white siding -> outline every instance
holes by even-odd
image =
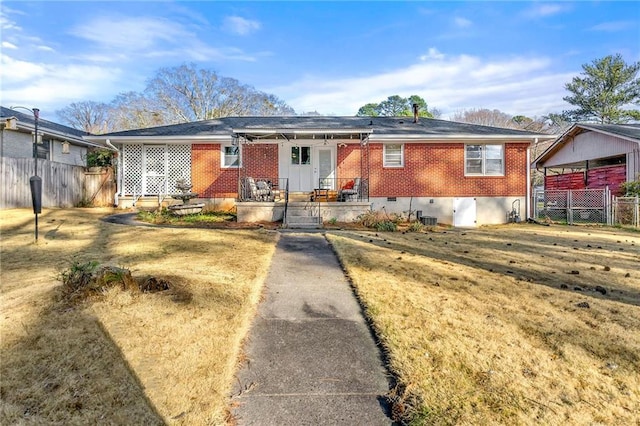
[[[542,165],[545,167],[553,167],[587,160],[591,160],[610,157],[618,155],[627,154],[638,148],[639,144],[630,141],[596,132],[589,131],[581,134],[572,139],[569,137],[566,138],[562,147],[548,160]]]

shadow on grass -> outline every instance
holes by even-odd
[[[33,423],[39,424],[164,424],[163,420],[146,396],[140,383],[119,349],[95,318],[85,312],[81,306],[72,306],[60,299],[60,289],[56,288],[43,295],[51,301],[50,305],[45,307],[33,324],[23,325],[25,335],[16,342],[3,341],[3,354],[0,368],[2,379],[0,390],[3,405],[0,423],[5,424]]]
[[[561,289],[559,281],[567,286],[566,291],[573,291],[574,287],[579,286],[585,291],[575,292],[583,297],[605,300],[610,300],[635,306],[640,306],[640,291],[637,285],[620,285],[613,287],[606,277],[600,277],[587,282],[585,276],[568,274],[572,268],[570,263],[566,263],[566,270],[544,272],[531,270],[525,262],[505,263],[505,258],[483,256],[475,258],[469,253],[457,248],[455,238],[467,233],[454,231],[443,235],[418,233],[412,234],[397,241],[393,233],[366,233],[340,232],[335,234],[360,242],[428,258],[442,262],[476,268],[555,289]],[[508,239],[504,241],[505,249],[493,250],[507,255],[511,253],[526,253],[530,255],[530,263],[544,263],[544,259],[539,258],[541,252],[550,257],[564,254],[568,259],[571,255],[580,256],[584,254],[572,249],[577,243],[570,237],[555,236],[544,239],[541,243],[525,245],[524,241],[510,243]],[[633,253],[627,251],[624,255],[630,269],[636,273],[633,266],[635,253],[640,254],[640,249],[632,245]],[[481,247],[483,240],[474,241],[472,235],[467,235],[465,243]],[[596,284],[613,290],[604,295],[596,291],[592,291]],[[616,252],[610,242],[606,247],[603,243],[598,250],[600,252]],[[364,264],[369,268],[378,268],[384,265]],[[634,282],[632,277],[629,277],[630,283]],[[402,262],[411,262],[405,258]],[[411,236],[414,241],[408,241]]]

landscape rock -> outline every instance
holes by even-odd
[[[589,303],[585,301],[586,302],[581,302],[576,304],[575,306],[581,308],[586,308],[586,309],[590,308],[590,307]]]
[[[607,293],[607,290],[603,287],[599,285],[597,286],[596,286],[594,290],[604,295]]]

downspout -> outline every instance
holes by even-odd
[[[527,173],[527,185],[525,205],[525,210],[527,213],[527,218],[533,217],[531,198],[531,188],[532,184],[531,179],[531,170],[530,155],[531,151],[530,149],[531,145],[528,145],[526,151]],[[538,138],[534,138],[534,144],[538,144]]]
[[[122,187],[121,182],[121,176],[122,164],[121,166],[122,157],[120,152],[118,148],[111,143],[110,139],[106,139],[106,145],[118,153],[118,164],[116,178],[116,183],[117,189],[114,195],[114,206],[118,206],[119,201],[118,194]]]

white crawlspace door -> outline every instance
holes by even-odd
[[[322,145],[314,147],[313,156],[313,174],[314,188],[331,189],[335,189],[335,146],[328,146]]]
[[[476,198],[454,198],[453,207],[453,225],[456,227],[476,227]]]
[[[142,183],[143,189],[142,193],[146,195],[153,195],[166,193],[166,150],[166,145],[144,145],[142,158],[143,162],[143,169]]]

